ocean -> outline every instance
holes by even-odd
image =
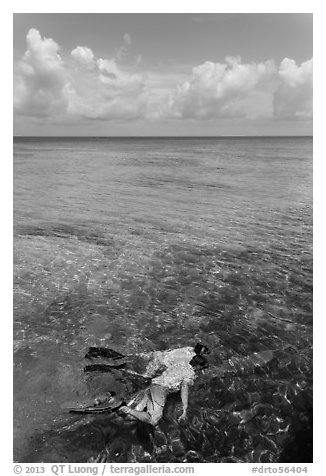
[[[14,460],[20,462],[76,462],[95,461],[134,462],[279,462],[312,461],[312,416],[312,137],[138,138],[18,138],[14,140]],[[128,384],[116,374],[86,374],[84,355],[90,345],[106,346],[127,354],[194,345],[199,340],[210,348],[210,372],[198,379],[191,391],[187,421],[183,424],[176,422],[182,406],[177,396],[168,401],[165,416],[154,431],[141,424],[131,431],[124,422],[106,415],[76,417],[64,410],[66,402],[79,402],[113,388],[128,393]],[[246,357],[262,351],[273,351],[273,359],[264,365],[240,366]],[[214,368],[229,359],[239,359],[239,367],[222,377],[214,376]]]

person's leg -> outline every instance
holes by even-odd
[[[130,408],[129,406],[125,406],[120,409],[122,412],[132,416],[143,422],[148,423],[154,426],[158,423],[162,416],[167,393],[165,389],[162,387],[154,385],[150,387],[150,392],[148,392],[148,398],[146,403],[147,411],[142,411]]]
[[[162,407],[166,406],[165,405],[165,403],[168,392],[168,390],[160,385],[159,385],[154,384],[150,386],[150,390],[151,400]]]
[[[151,418],[153,426],[154,424],[155,426],[162,417],[165,404],[167,395],[167,390],[159,385],[154,385],[150,387],[150,397],[147,407],[147,411]]]
[[[135,420],[136,419],[143,421],[148,422],[148,415],[146,411],[144,411],[148,404],[151,399],[150,394],[150,389],[145,390],[137,393],[131,401],[130,400],[126,406],[122,406],[119,410],[127,416],[127,419]]]
[[[155,425],[155,424],[150,415],[147,411],[138,411],[127,406],[122,406],[119,410],[127,416],[127,418],[136,419],[145,423],[152,424],[150,425]]]
[[[148,404],[149,396],[149,388],[144,391],[138,392],[133,399],[129,402],[128,401],[128,406],[135,410],[139,411],[143,411],[147,405]]]

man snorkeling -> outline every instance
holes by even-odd
[[[186,418],[188,403],[189,386],[193,384],[197,374],[208,367],[207,359],[202,355],[209,353],[208,348],[202,344],[197,343],[195,348],[189,347],[164,351],[159,351],[153,352],[145,373],[144,377],[152,377],[158,370],[162,369],[162,373],[152,379],[150,386],[145,391],[143,397],[133,409],[133,401],[119,409],[123,413],[135,418],[141,421],[155,426],[162,417],[167,395],[180,391],[183,407],[183,411],[179,419],[180,422]]]
[[[143,353],[136,356],[131,356],[131,359],[136,358],[143,360],[147,362],[145,373],[138,374],[132,370],[120,369],[128,374],[137,375],[149,381],[146,389],[136,394],[135,398],[131,399],[127,404],[123,403],[118,406],[121,413],[128,416],[128,418],[138,420],[155,426],[162,417],[167,395],[180,391],[183,407],[183,411],[179,419],[180,422],[186,418],[188,404],[189,386],[193,384],[195,379],[198,374],[208,367],[208,362],[204,355],[209,353],[208,347],[198,342],[194,347],[186,347],[162,351],[156,351],[149,353]],[[123,355],[109,349],[101,348],[90,348],[85,357],[90,359],[100,357],[108,358],[116,362],[130,361],[129,357],[125,358]],[[86,370],[101,370],[106,371],[112,368],[121,368],[124,364],[108,366],[95,364],[87,367]]]

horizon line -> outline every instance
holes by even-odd
[[[210,138],[253,138],[282,137],[313,137],[313,134],[281,134],[245,135],[238,134],[230,135],[21,135],[13,135],[13,138],[79,138],[131,138],[135,139],[140,138],[201,138],[205,139]]]

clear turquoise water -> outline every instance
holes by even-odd
[[[219,461],[233,459],[247,461],[279,461],[300,432],[300,422],[307,425],[312,393],[312,138],[232,138],[64,139],[16,138],[14,144],[14,456],[17,461],[85,461],[106,449],[106,458],[111,461]],[[178,400],[170,401],[166,417],[155,435],[146,439],[146,428],[130,437],[130,431],[100,416],[83,418],[72,417],[62,410],[63,403],[89,397],[118,384],[110,375],[89,377],[83,373],[83,356],[89,345],[106,345],[126,353],[188,345],[199,340],[211,347],[211,369],[223,359],[267,349],[276,350],[276,358],[263,368],[215,379],[207,376],[193,389],[187,426],[183,428],[174,421],[181,404]],[[243,425],[236,420],[237,412],[257,408],[262,405],[256,416]]]

